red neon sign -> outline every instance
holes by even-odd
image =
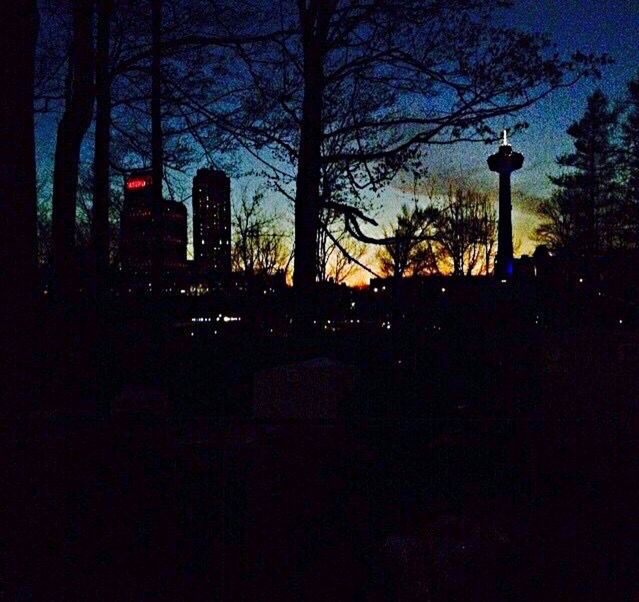
[[[126,181],[126,190],[135,190],[144,188],[151,184],[152,180],[151,176],[143,176],[139,177],[132,177]]]

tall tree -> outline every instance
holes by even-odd
[[[96,102],[93,211],[92,236],[95,254],[95,277],[96,295],[99,301],[103,301],[108,273],[109,263],[109,216],[110,182],[109,176],[111,113],[111,80],[109,62],[111,0],[97,0],[96,79],[95,77]]]
[[[600,90],[596,90],[588,99],[584,116],[568,128],[567,133],[573,139],[574,151],[557,157],[557,164],[565,170],[561,175],[549,177],[557,189],[553,202],[560,214],[569,212],[570,218],[562,218],[562,223],[557,225],[556,235],[567,224],[571,225],[571,246],[577,255],[593,255],[618,246],[621,240],[620,221],[620,193],[619,174],[620,150],[616,140],[619,112],[618,108],[611,108],[606,95]]]
[[[86,225],[91,227],[91,239],[96,241],[97,265],[106,263],[104,251],[111,237],[111,252],[118,238],[108,234],[118,227],[119,215],[115,207],[122,181],[116,178],[109,192],[109,166],[111,174],[123,175],[132,169],[152,165],[151,78],[153,55],[151,12],[152,0],[133,3],[128,0],[96,0],[97,33],[95,138],[86,143],[94,146],[95,160],[91,176],[80,166],[78,179],[92,180],[92,195],[84,196],[77,190],[76,242],[83,242]],[[203,26],[198,15],[205,2],[189,0],[164,0],[161,23],[161,102],[163,177],[166,192],[173,198],[184,198],[187,194],[183,175],[194,162],[204,160],[209,163],[219,160],[220,153],[229,149],[231,137],[215,126],[215,121],[209,118],[204,123],[192,105],[203,98],[224,97],[230,65],[223,49],[230,36],[215,33],[214,25]],[[48,28],[39,48],[36,102],[37,111],[56,111],[63,96],[59,89],[60,58],[68,57],[68,35],[64,35],[68,22],[58,0],[44,4],[51,12],[46,21],[55,20],[55,27]],[[109,230],[105,226],[105,214],[109,220]]]
[[[223,31],[216,25],[215,16],[222,3],[201,0],[146,0],[133,4],[126,0],[114,0],[111,64],[112,84],[112,99],[113,169],[121,172],[153,164],[152,150],[159,147],[153,141],[153,133],[160,130],[152,124],[152,95],[160,99],[160,110],[162,141],[162,171],[164,195],[176,199],[188,196],[187,187],[182,186],[185,174],[189,173],[194,163],[204,162],[225,167],[232,163],[228,152],[233,146],[232,136],[217,124],[227,111],[232,112],[230,98],[237,79],[234,73],[233,56],[226,47],[241,42],[237,35]],[[161,17],[154,36],[150,16],[159,13]],[[153,73],[159,74],[159,91],[149,84],[149,75],[153,80]],[[160,39],[161,43],[154,48],[154,39]]]
[[[627,100],[628,110],[622,125],[623,156],[624,174],[624,193],[627,217],[627,232],[626,241],[635,247],[639,247],[639,74],[627,84]]]
[[[38,30],[38,12],[35,0],[18,0],[2,4],[0,11],[0,54],[2,58],[0,70],[0,85],[3,92],[0,107],[0,222],[0,280],[5,283],[2,327],[4,379],[0,392],[4,411],[19,410],[32,403],[30,384],[34,377],[31,360],[34,356],[33,339],[36,300],[38,289],[36,257],[36,183],[34,129],[34,83],[36,42]]]
[[[109,52],[110,44],[111,0],[97,0],[96,5],[97,20],[95,81],[96,107],[94,154],[94,183],[91,226],[95,265],[94,282],[96,317],[97,324],[95,346],[96,368],[96,396],[101,412],[108,413],[109,409],[106,403],[107,378],[108,330],[106,323],[106,301],[109,277],[109,236],[110,232],[109,209],[111,192],[109,175],[110,171],[111,89],[110,60]]]
[[[258,190],[250,199],[244,193],[238,205],[234,206],[233,217],[233,234],[232,261],[234,270],[250,277],[257,276],[272,276],[279,272],[286,271],[289,252],[285,243],[285,234],[280,225],[278,216],[274,213],[266,210],[263,205],[264,193]]]
[[[67,296],[73,288],[74,275],[75,249],[76,200],[77,193],[80,152],[83,139],[92,119],[94,99],[94,68],[93,23],[94,3],[83,0],[73,0],[71,4],[72,16],[72,31],[65,87],[65,103],[64,110],[58,126],[54,164],[52,212],[53,262],[56,291],[63,297]]]
[[[362,2],[358,0],[281,0],[266,7],[260,1],[242,3],[241,11],[251,6],[255,14],[251,27],[272,31],[275,22],[283,35],[263,38],[238,50],[250,85],[242,95],[243,117],[230,122],[235,134],[256,151],[268,150],[265,159],[272,174],[282,181],[295,203],[295,286],[308,291],[317,278],[316,248],[319,217],[324,201],[321,178],[329,170],[333,187],[338,179],[343,190],[359,196],[364,190],[377,191],[411,160],[417,162],[423,146],[494,138],[490,119],[526,108],[555,89],[596,71],[601,61],[580,55],[564,61],[553,50],[545,38],[490,24],[495,12],[507,4],[498,0],[407,0]]]
[[[151,0],[151,26],[152,48],[151,77],[151,130],[152,136],[151,145],[152,155],[151,159],[152,171],[153,207],[152,205],[153,227],[152,242],[153,246],[151,272],[152,290],[154,295],[159,295],[161,291],[161,256],[162,250],[159,234],[160,222],[162,218],[163,176],[164,168],[161,99],[162,71],[161,61],[162,11],[162,0]]]
[[[452,275],[460,276],[483,272],[488,273],[496,240],[496,218],[489,196],[471,187],[449,184],[445,200],[441,209],[435,230],[435,238],[440,249],[442,261],[449,262],[452,266]]]
[[[479,229],[479,238],[478,242],[483,252],[482,262],[483,266],[482,273],[487,276],[492,273],[496,252],[498,225],[497,217],[494,205],[487,195],[480,195],[478,211]],[[519,252],[518,246],[514,251]]]

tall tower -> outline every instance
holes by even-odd
[[[513,270],[512,214],[511,182],[511,173],[521,168],[524,161],[523,154],[513,151],[512,146],[508,144],[507,133],[504,129],[502,142],[497,153],[490,156],[487,161],[490,170],[499,173],[499,205],[498,228],[498,243],[495,267],[495,276],[502,278],[511,278]]]
[[[231,222],[230,199],[230,178],[222,171],[211,169],[199,169],[193,181],[193,224],[194,258],[197,266],[206,272],[221,276],[228,276],[231,271]]]

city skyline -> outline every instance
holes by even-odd
[[[558,172],[553,159],[570,148],[570,142],[564,131],[584,110],[587,97],[597,85],[614,100],[619,100],[624,96],[626,83],[638,71],[633,50],[639,46],[639,6],[621,0],[607,0],[599,5],[599,11],[591,11],[580,1],[543,0],[531,6],[526,2],[515,2],[514,7],[498,15],[499,23],[548,33],[561,51],[568,52],[575,49],[596,53],[607,52],[616,63],[604,67],[601,81],[585,80],[566,90],[558,90],[532,107],[521,112],[515,118],[529,121],[530,128],[513,137],[513,143],[528,159],[526,166],[513,178],[513,222],[514,240],[520,242],[519,254],[530,254],[534,249],[535,243],[530,236],[538,222],[528,199],[546,197],[552,189],[546,175]],[[485,160],[493,148],[480,144],[461,143],[449,148],[439,147],[430,151],[425,163],[435,177],[463,178],[497,197],[497,182],[485,168]],[[50,173],[57,113],[38,116],[36,133],[38,167],[41,174]],[[235,184],[232,191],[232,206],[245,189],[252,191],[266,183],[263,179],[246,173],[259,169],[261,164],[246,153],[239,153],[236,164],[238,173],[232,174]],[[410,201],[410,195],[402,192],[402,182],[395,181],[382,192],[375,217],[381,225],[390,225],[403,202]],[[185,202],[192,217],[193,211],[190,195],[191,181],[200,167],[206,167],[209,162],[203,158],[188,168],[182,179],[180,196],[174,200]],[[283,214],[290,212],[288,201],[276,192],[268,191],[266,202]],[[82,153],[88,163],[92,161],[91,136],[87,136]],[[359,272],[351,276],[351,282],[367,280],[368,276]],[[509,120],[502,118],[494,125],[498,130],[509,125]],[[189,229],[189,256],[193,256],[193,240]],[[47,177],[43,177],[43,191],[47,195]],[[368,231],[379,233],[381,228]]]
[[[3,298],[0,450],[7,530],[0,567],[0,599],[43,601],[193,600],[310,602],[639,600],[637,537],[639,446],[639,2],[607,0],[15,0],[4,2],[0,24],[0,229]]]
[[[192,190],[193,256],[195,262],[203,272],[214,273],[224,278],[231,274],[231,208],[230,204],[231,184],[230,178],[223,171],[203,168],[198,170],[194,177]]]

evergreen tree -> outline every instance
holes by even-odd
[[[621,244],[623,231],[620,220],[622,207],[618,168],[620,156],[620,149],[616,142],[619,113],[618,109],[610,107],[608,99],[601,90],[597,90],[588,98],[586,110],[582,118],[571,125],[566,132],[573,138],[574,151],[557,157],[557,164],[569,170],[558,176],[550,177],[557,190],[553,197],[563,227],[570,222],[571,228],[569,239],[562,237],[566,246],[570,246],[578,255],[591,255],[604,252]]]
[[[626,240],[631,246],[639,247],[639,72],[636,77],[628,83],[628,91],[627,96],[628,110],[622,128],[624,177],[624,195],[626,214],[627,235]]]

